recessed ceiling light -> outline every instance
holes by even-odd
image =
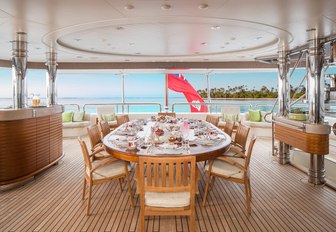
[[[130,41],[129,46],[134,46],[134,44],[135,43],[131,42]]]
[[[126,63],[127,62],[131,61],[129,59],[125,59]]]
[[[39,47],[34,48],[37,50],[38,50],[42,49]]]
[[[81,56],[77,56],[77,58],[82,59],[80,58],[84,58]]]
[[[200,54],[200,52],[194,52],[194,54]]]
[[[207,45],[207,43],[206,42],[202,42],[201,45]]]
[[[226,47],[224,46],[219,47],[222,49],[223,49]]]
[[[77,39],[73,39],[78,42],[82,40],[78,38],[75,38]]]
[[[316,31],[316,28],[310,28],[305,31],[308,32]]]
[[[232,37],[229,39],[233,41],[237,39],[235,37]]]
[[[161,7],[162,10],[167,10],[171,9],[172,6],[168,4],[165,4],[161,5]]]
[[[125,6],[124,9],[127,10],[133,10],[135,7],[133,5],[129,4]]]
[[[226,42],[225,45],[229,45],[230,43],[231,42]]]
[[[107,46],[111,46],[111,43],[107,43]]]
[[[240,47],[243,49],[247,47],[245,46]]]
[[[261,36],[259,36],[255,38],[258,40],[264,38]]]
[[[210,60],[206,58],[202,60],[207,61]]]
[[[89,49],[94,50],[96,49],[92,47]]]
[[[125,27],[120,26],[116,27],[116,30],[124,30],[124,28]]]
[[[134,54],[139,55],[142,53],[138,52]]]
[[[221,27],[217,25],[218,26],[212,26],[211,29],[214,30],[219,30]]]
[[[201,4],[197,7],[200,9],[206,9],[210,6],[209,5],[204,3],[205,4]]]

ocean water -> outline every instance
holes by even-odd
[[[112,104],[116,106],[117,112],[123,112],[127,113],[138,112],[147,112],[151,113],[153,112],[164,111],[164,97],[129,97],[125,99],[126,105],[122,108],[120,97],[104,98],[89,98],[84,97],[80,98],[58,98],[56,103],[65,105],[65,110],[75,110],[79,109],[91,113],[96,113],[96,106],[100,104]],[[211,101],[212,105],[210,109],[211,112],[221,112],[221,107],[239,106],[241,112],[246,112],[250,109],[260,109],[264,111],[270,111],[276,99],[216,99]],[[190,107],[187,103],[185,97],[169,97],[169,111],[180,112],[190,112]],[[0,108],[11,108],[12,104],[12,98],[0,98]],[[47,100],[42,98],[41,101],[41,105],[45,105]],[[28,104],[32,101],[28,98]],[[278,111],[276,106],[274,112]]]

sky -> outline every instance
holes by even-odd
[[[58,98],[67,97],[97,97],[101,98],[108,97],[120,97],[122,84],[120,76],[112,74],[63,74],[61,73],[57,75],[56,84]],[[219,74],[210,74],[210,88],[223,88],[246,85],[248,89],[259,89],[263,86],[270,88],[277,88],[277,72],[272,72],[231,73]],[[126,97],[133,97],[137,96],[150,97],[164,96],[164,74],[133,74],[125,76],[125,93]],[[28,95],[34,94],[38,94],[42,97],[46,97],[46,74],[45,70],[31,70],[26,72]],[[10,68],[0,68],[0,98],[12,98],[12,81]],[[184,74],[186,78],[193,86],[197,90],[206,88],[206,79],[204,74]],[[305,75],[305,69],[296,69],[290,83],[296,87]],[[169,96],[181,96],[181,93],[175,93],[169,90]]]

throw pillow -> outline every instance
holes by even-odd
[[[255,122],[261,122],[261,111],[259,110],[249,110],[249,117],[250,121]]]
[[[82,122],[84,117],[85,111],[75,111],[73,115],[72,121],[75,122]]]
[[[72,111],[65,111],[67,112],[63,112],[62,115],[62,122],[64,123],[68,122],[72,122],[73,113],[75,112]]]
[[[116,118],[115,114],[102,114],[101,117],[103,121],[115,121],[116,119]]]
[[[225,121],[229,120],[229,119],[233,121],[233,122],[237,122],[239,117],[238,118],[238,114],[233,114],[223,113],[223,115],[222,120]]]

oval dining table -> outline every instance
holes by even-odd
[[[202,124],[207,131],[204,131],[204,134],[211,132],[217,135],[218,141],[208,144],[194,135],[195,133],[192,125],[188,131],[188,136],[190,143],[188,149],[183,149],[181,145],[173,145],[177,149],[168,148],[173,143],[169,143],[166,138],[166,141],[161,143],[161,139],[159,139],[157,144],[148,145],[138,144],[135,149],[129,149],[127,145],[128,141],[124,139],[128,136],[124,131],[126,126],[124,123],[104,137],[103,142],[108,153],[119,159],[138,163],[139,159],[139,156],[150,156],[154,157],[173,156],[185,156],[190,155],[195,156],[197,162],[213,159],[224,153],[229,149],[231,142],[231,137],[215,126],[202,120],[196,120]],[[151,128],[159,123],[153,121],[148,121],[141,127],[143,128],[132,135],[143,142],[147,140],[151,132]],[[159,148],[159,146],[163,146],[162,143],[167,143],[168,149],[161,148],[150,152],[148,152],[150,146]],[[178,121],[177,123],[161,123],[161,126],[166,125],[174,127],[174,125],[178,126],[182,124]],[[137,123],[137,120],[128,122],[128,124]],[[197,130],[202,132],[202,128]],[[165,131],[166,136],[169,132]],[[123,142],[124,146],[120,146]],[[119,139],[123,137],[123,140]],[[188,125],[191,120],[189,120]]]

